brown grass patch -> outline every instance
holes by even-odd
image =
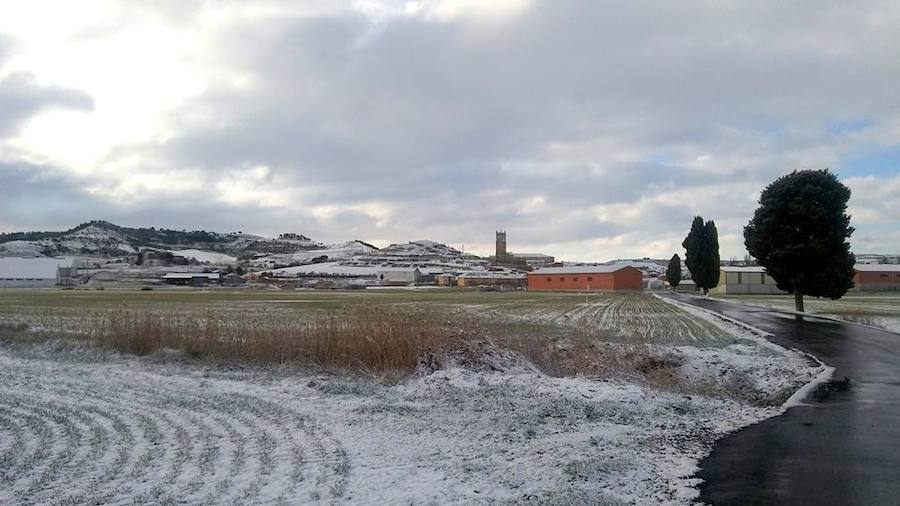
[[[583,377],[634,382],[654,388],[682,393],[732,398],[757,404],[771,404],[773,396],[757,391],[748,379],[734,375],[690,381],[680,374],[681,357],[667,346],[616,336],[615,343],[600,329],[581,329],[565,335],[549,336],[539,328],[510,330],[499,324],[475,320],[437,318],[433,313],[371,305],[359,304],[316,315],[304,321],[268,320],[265,315],[249,314],[241,319],[209,313],[201,317],[178,316],[129,310],[119,310],[85,317],[70,338],[89,341],[125,353],[144,355],[175,350],[190,358],[249,364],[292,364],[394,377],[442,368],[450,361],[468,368],[501,371],[516,366],[533,367],[548,375],[556,377]],[[35,342],[60,337],[53,333],[32,333],[22,324],[0,325],[0,334],[6,341]]]
[[[378,372],[387,371],[414,371],[422,360],[440,360],[462,337],[461,333],[427,319],[380,307],[360,305],[345,308],[332,313],[316,315],[305,321],[280,321],[274,325],[252,315],[226,322],[212,314],[199,318],[166,316],[149,313],[118,311],[94,316],[88,336],[99,344],[124,352],[143,355],[165,350],[181,350],[190,357],[249,363],[287,363]]]

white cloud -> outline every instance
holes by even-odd
[[[558,1],[379,0],[218,2],[25,2],[3,10],[0,27],[0,105],[17,104],[20,112],[0,120],[0,169],[17,176],[42,173],[62,182],[52,190],[72,205],[29,210],[40,225],[68,226],[74,217],[133,219],[150,206],[177,228],[241,228],[269,234],[292,229],[326,241],[359,238],[383,242],[429,237],[490,254],[495,227],[509,230],[512,250],[541,250],[567,259],[592,260],[623,256],[670,256],[679,246],[694,213],[717,221],[724,257],[744,255],[741,234],[761,189],[777,176],[796,168],[833,168],[855,192],[851,204],[860,249],[900,250],[886,228],[898,227],[898,173],[845,172],[845,161],[872,149],[900,146],[900,103],[895,99],[900,62],[888,48],[900,47],[900,7],[887,3],[800,2],[745,5]],[[25,211],[8,208],[3,213],[24,217]],[[39,187],[28,178],[20,191]]]

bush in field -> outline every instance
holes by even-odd
[[[681,260],[678,254],[675,254],[670,260],[666,273],[666,279],[672,288],[676,288],[681,283]]]
[[[778,288],[794,294],[796,309],[803,312],[803,294],[836,299],[842,297],[853,285],[855,257],[851,252],[848,240],[854,230],[850,225],[850,216],[846,213],[851,191],[827,170],[806,170],[793,172],[776,180],[763,191],[753,218],[744,229],[745,244],[748,251],[777,283]]]
[[[693,220],[691,230],[681,245],[686,249],[685,263],[691,273],[693,281],[698,288],[702,289],[704,294],[708,293],[709,289],[718,285],[720,273],[720,260],[717,230],[715,224],[712,220],[704,222],[703,217],[697,216]]]

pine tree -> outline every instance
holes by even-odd
[[[681,260],[678,254],[674,254],[668,265],[666,273],[666,280],[674,290],[676,288],[680,285],[681,279]]]
[[[851,192],[829,170],[802,170],[778,178],[762,192],[756,212],[744,230],[745,244],[749,252],[776,282],[779,289],[794,294],[796,309],[803,312],[803,295],[839,299],[853,286],[855,257],[850,250],[849,238],[855,229],[850,225],[850,217],[846,212]]]

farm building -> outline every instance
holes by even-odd
[[[710,289],[710,293],[721,294],[776,294],[785,293],[777,287],[774,279],[765,273],[765,268],[760,266],[750,267],[724,266],[720,268],[720,275],[719,284],[715,287]]]
[[[524,288],[526,285],[526,278],[524,274],[515,272],[479,271],[460,274],[457,278],[457,286],[461,288],[466,288],[484,286],[493,286],[517,288]]]
[[[204,286],[210,284],[217,284],[221,283],[221,275],[218,273],[188,273],[179,272],[175,273],[167,273],[161,278],[164,283],[176,285]]]
[[[674,291],[678,293],[697,293],[698,289],[693,280],[681,280],[678,286],[674,288]],[[670,286],[667,282],[667,286]]]
[[[548,267],[528,273],[528,290],[533,291],[638,291],[642,288],[643,275],[641,271],[634,267],[627,265],[595,265],[586,266]]]
[[[395,286],[403,286],[412,285],[418,282],[422,275],[418,268],[413,268],[411,269],[388,269],[382,270],[377,273],[377,279],[381,281],[384,285]]]
[[[59,285],[70,285],[75,273],[74,260],[70,258],[53,258],[41,257],[33,258],[5,257],[0,259],[0,287],[17,288],[51,287]]]
[[[435,276],[435,284],[439,286],[457,286],[457,275],[450,273],[442,273]]]
[[[855,269],[854,281],[855,283],[855,289],[862,291],[895,291],[900,290],[900,265],[892,264],[856,264]]]

